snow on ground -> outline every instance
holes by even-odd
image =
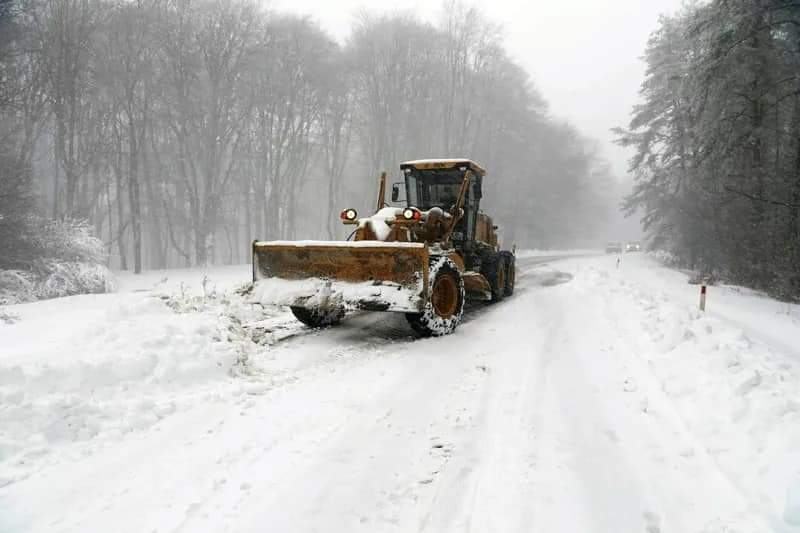
[[[524,250],[518,250],[516,254],[517,258],[548,257],[557,256],[562,258],[569,256],[582,256],[597,255],[603,253],[603,250],[593,249],[576,249],[562,250],[540,249],[528,249]]]
[[[223,379],[239,369],[250,348],[249,335],[241,334],[242,324],[274,316],[286,316],[285,310],[270,310],[264,315],[261,307],[249,304],[231,290],[246,279],[247,268],[226,266],[210,273],[183,271],[150,273],[135,279],[130,275],[119,276],[121,293],[77,296],[8,307],[17,318],[17,323],[0,328],[0,466],[0,486],[23,479],[57,458],[51,453],[65,443],[86,442],[89,450],[107,444],[105,437],[117,438],[150,427],[182,407],[193,405],[199,393],[214,394]]]
[[[296,323],[285,310],[253,305],[235,289],[250,277],[249,267],[228,267],[207,272],[177,271],[122,277],[118,294],[82,296],[8,307],[19,321],[0,325],[0,532],[276,531],[699,532],[800,532],[800,309],[732,287],[710,287],[706,314],[697,311],[698,287],[641,254],[606,256],[550,258],[520,255],[517,294],[499,305],[472,307],[454,336],[417,340],[400,315],[357,313],[332,330],[310,330]]]
[[[154,271],[147,271],[138,275],[127,272],[116,273],[118,288],[118,292],[135,292],[150,291],[160,294],[172,294],[183,290],[194,295],[202,294],[205,286],[207,291],[230,291],[243,284],[252,280],[252,267],[249,265],[220,266],[216,267],[189,269],[174,269]]]

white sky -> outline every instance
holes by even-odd
[[[552,116],[567,119],[587,135],[599,141],[601,152],[610,161],[617,176],[624,177],[629,153],[612,144],[611,127],[627,125],[631,107],[637,100],[637,93],[644,74],[644,66],[640,59],[650,32],[656,27],[658,14],[675,12],[681,6],[682,0],[477,0],[466,4],[479,6],[488,17],[503,26],[507,49],[511,56],[525,67],[549,104]],[[401,0],[274,0],[269,3],[274,9],[310,15],[327,31],[341,41],[347,37],[354,13],[361,9],[376,11],[410,10],[432,23],[438,21],[443,4],[437,1]]]

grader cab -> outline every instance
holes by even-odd
[[[499,249],[496,228],[488,215],[479,210],[485,169],[468,159],[410,161],[401,164],[404,181],[393,186],[392,203],[397,204],[405,190],[405,206],[397,207],[386,204],[386,174],[381,176],[376,213],[361,218],[353,208],[341,212],[343,224],[355,226],[349,241],[257,241],[253,243],[253,268],[254,294],[260,302],[289,306],[299,320],[312,327],[335,325],[350,309],[403,312],[414,330],[423,335],[444,335],[452,332],[460,322],[466,298],[496,302],[513,293],[515,278],[515,257],[512,252]]]

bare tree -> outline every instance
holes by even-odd
[[[154,65],[156,33],[156,17],[159,11],[159,0],[137,0],[131,3],[120,2],[111,9],[108,15],[108,23],[101,42],[104,53],[98,53],[98,63],[102,66],[105,85],[114,112],[112,118],[117,124],[115,131],[125,145],[126,154],[125,169],[128,208],[130,215],[129,219],[132,236],[134,273],[142,272],[142,215],[143,211],[142,196],[143,166],[149,116],[152,111],[153,99]]]
[[[79,182],[85,174],[95,154],[95,146],[85,142],[90,137],[93,100],[91,78],[92,39],[97,28],[98,20],[104,14],[104,5],[90,0],[53,0],[43,4],[42,8],[31,11],[39,19],[38,28],[41,49],[45,51],[44,57],[49,96],[55,122],[55,156],[57,165],[63,170],[65,179],[64,200],[64,213],[69,216],[85,215],[85,206],[76,205]],[[59,214],[59,182],[55,179],[54,212]]]
[[[394,169],[403,158],[469,155],[490,168],[496,215],[529,244],[575,236],[594,211],[565,220],[563,204],[588,206],[598,196],[590,181],[600,163],[579,134],[548,119],[544,102],[522,69],[505,55],[497,28],[476,10],[452,2],[438,25],[425,24],[411,15],[362,16],[346,46],[340,47],[309,19],[261,10],[253,0],[24,0],[27,42],[25,46],[0,44],[0,134],[14,141],[3,146],[32,165],[53,215],[86,218],[102,231],[114,266],[141,271],[148,268],[245,260],[250,238],[294,238],[300,228],[335,237],[336,211],[347,189],[352,205],[372,205],[377,172]],[[553,214],[548,219],[519,215],[525,209]],[[43,150],[52,150],[48,157],[32,157]]]
[[[327,233],[330,240],[335,238],[335,227],[338,227],[338,219],[335,215],[336,209],[340,202],[339,193],[343,185],[343,178],[348,160],[352,137],[355,106],[351,73],[340,63],[336,64],[330,80],[332,82],[326,94],[325,105],[320,119],[319,132],[325,162],[324,169],[328,182],[327,215]]]
[[[254,3],[235,0],[218,0],[195,7],[181,0],[176,3],[165,39],[165,66],[170,84],[165,111],[178,148],[178,167],[182,179],[180,184],[186,193],[194,239],[195,261],[199,264],[206,264],[213,258],[214,236],[218,226],[221,203],[231,181],[236,163],[235,159],[252,105],[242,72],[252,59],[258,24]]]

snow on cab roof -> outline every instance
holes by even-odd
[[[443,158],[441,159],[423,159],[404,162],[400,164],[401,169],[410,167],[423,170],[425,169],[450,168],[460,165],[468,165],[472,171],[479,173],[482,177],[486,172],[478,163],[466,158]]]

